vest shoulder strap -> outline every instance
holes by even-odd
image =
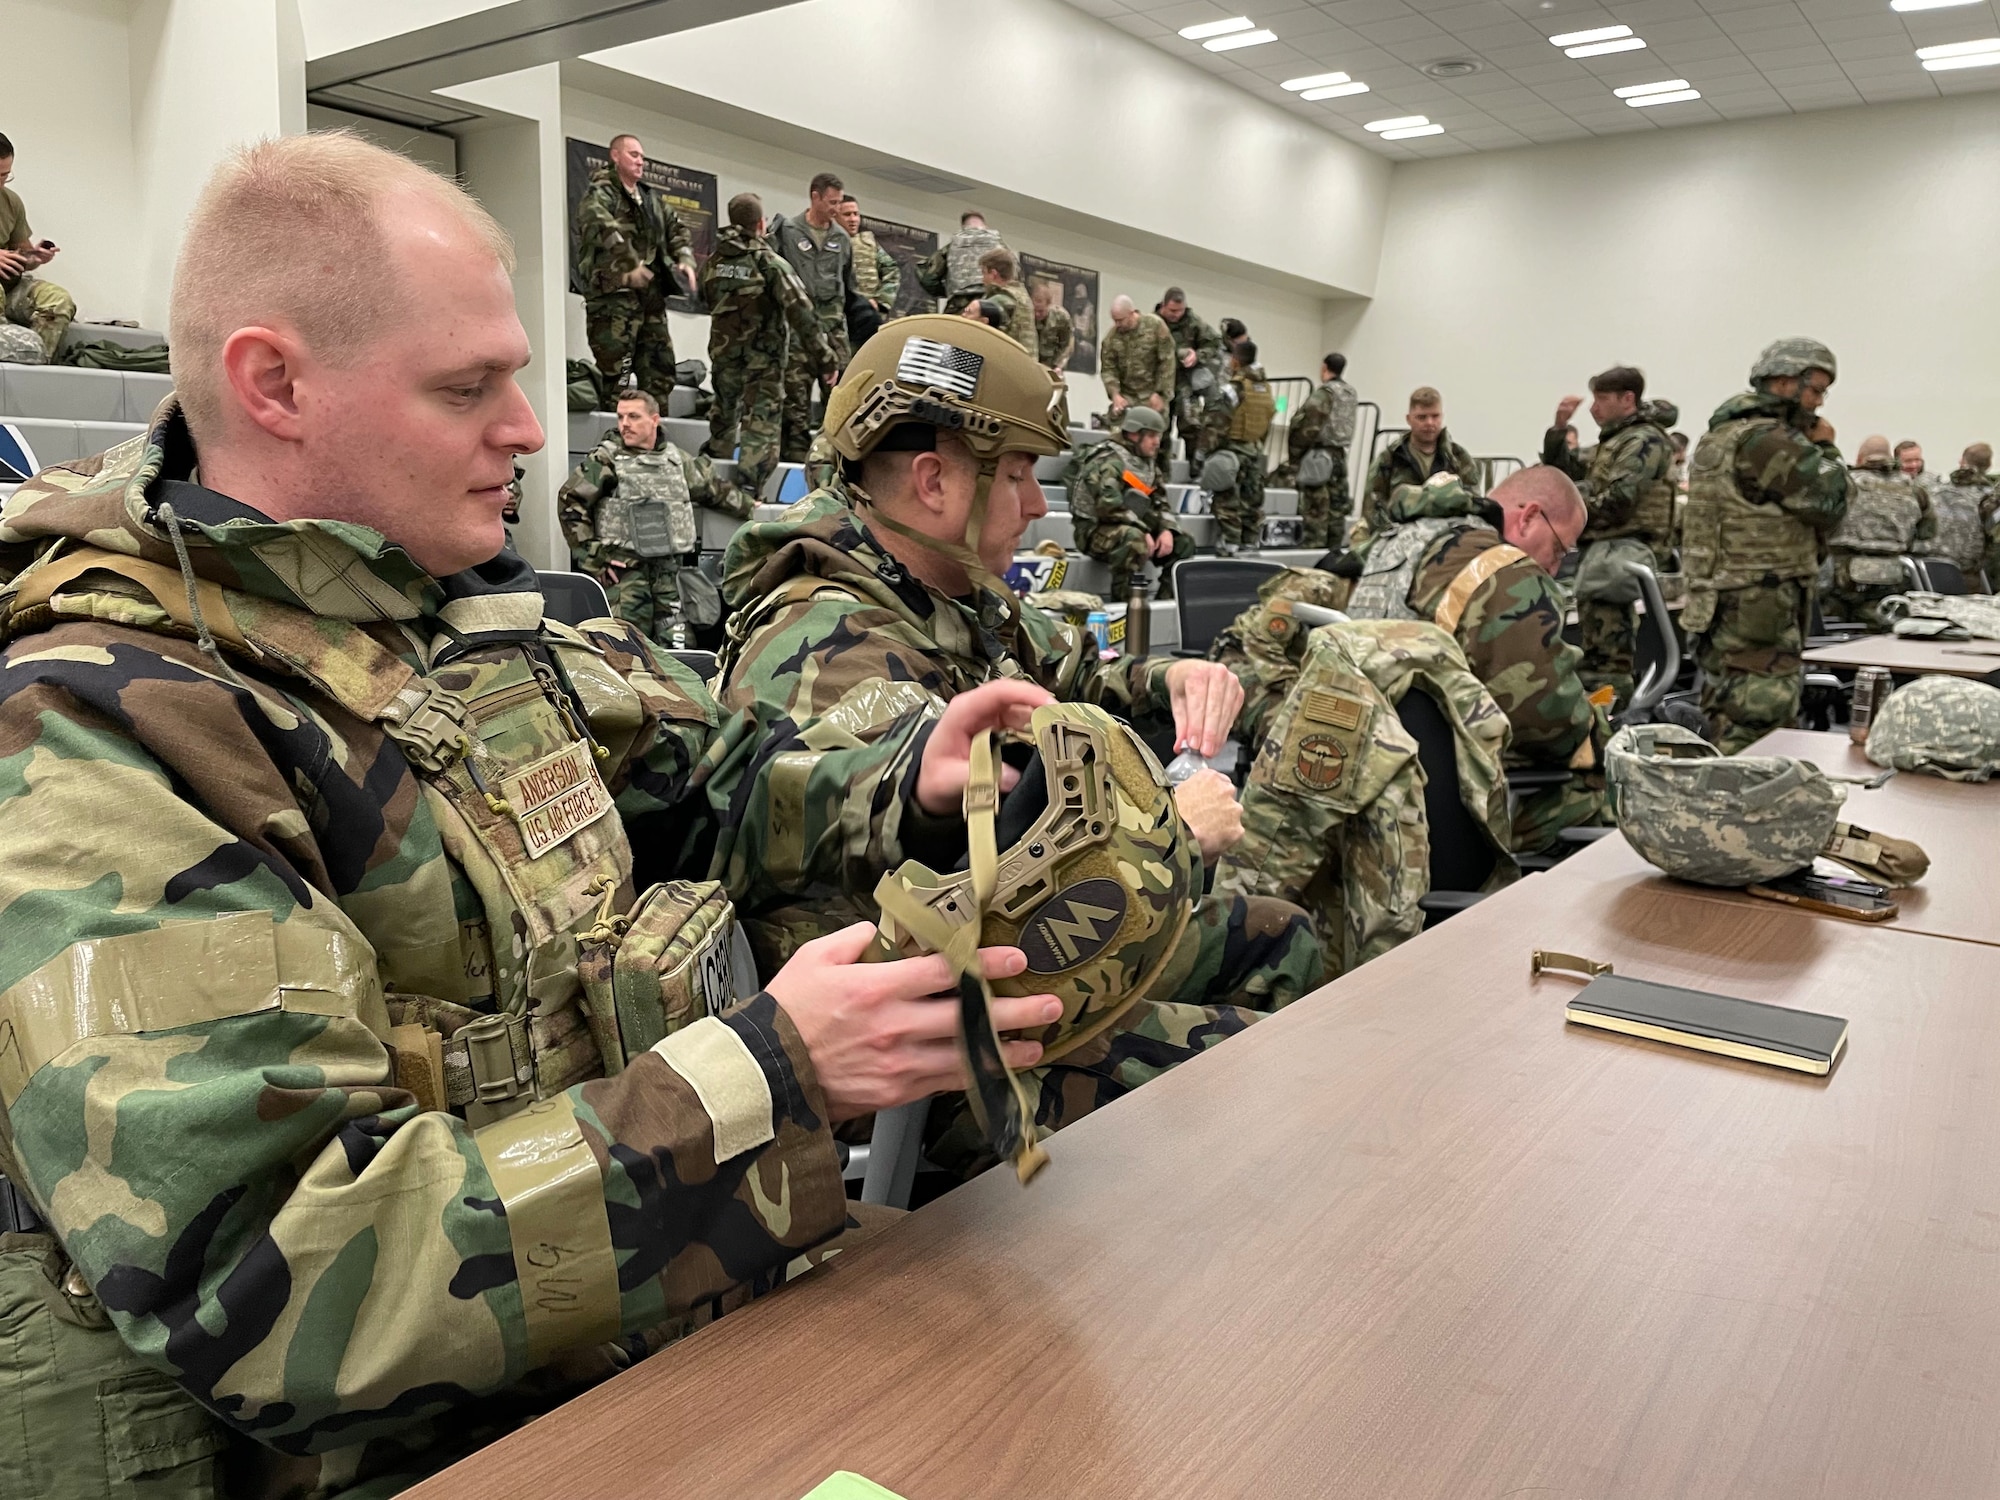
[[[1448,587],[1433,616],[1434,622],[1448,633],[1455,635],[1457,626],[1474,592],[1501,569],[1516,561],[1526,559],[1529,555],[1518,548],[1504,542],[1479,554],[1461,570]]]

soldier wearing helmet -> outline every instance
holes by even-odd
[[[1751,390],[1728,400],[1715,413],[1691,460],[1682,547],[1688,594],[1681,624],[1694,637],[1703,679],[1702,704],[1717,743],[1727,752],[1741,750],[1769,731],[1794,724],[1800,704],[1802,657],[1817,575],[1828,537],[1845,516],[1849,484],[1832,427],[1818,412],[1837,373],[1833,351],[1813,339],[1789,338],[1770,344],[1751,370]]]
[[[1063,387],[1012,339],[976,321],[930,314],[892,323],[859,350],[829,402],[826,436],[845,467],[843,487],[815,491],[780,520],[743,527],[727,553],[724,594],[735,609],[718,676],[725,709],[749,711],[767,773],[734,815],[745,835],[719,859],[759,953],[773,959],[829,927],[876,916],[876,882],[909,861],[950,872],[969,857],[958,791],[978,731],[1025,728],[1034,709],[1052,702],[1098,705],[1116,715],[1171,720],[1177,743],[1214,753],[1242,705],[1241,684],[1220,665],[1184,660],[1101,661],[1088,637],[1019,602],[1000,579],[1027,524],[1046,512],[1033,461],[1068,445]],[[1310,989],[1320,978],[1320,948],[1303,913],[1282,901],[1200,899],[1157,980],[1114,1024],[1030,1080],[1031,1119],[1051,1130]],[[1211,858],[1240,833],[1239,813],[1221,778],[1199,776],[1175,794],[1180,814]],[[936,1112],[933,1150],[968,1171],[994,1159],[959,1128],[960,1095]],[[845,781],[844,797],[806,796],[806,782]],[[965,695],[984,684],[994,711],[971,714]],[[939,795],[933,767],[958,768],[949,792]]]
[[[1167,467],[1159,455],[1167,433],[1166,417],[1146,406],[1127,406],[1108,441],[1084,446],[1076,455],[1068,488],[1077,549],[1111,569],[1110,597],[1124,599],[1134,574],[1150,560],[1160,565],[1162,575],[1161,598],[1169,595],[1172,566],[1193,553],[1192,539],[1175,525],[1166,502]]]

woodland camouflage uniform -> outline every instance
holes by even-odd
[[[1399,487],[1387,508],[1387,527],[1370,548],[1386,548],[1401,527],[1430,521],[1437,529],[1418,552],[1403,601],[1403,613],[1447,628],[1511,725],[1509,766],[1572,771],[1571,782],[1522,798],[1516,814],[1512,847],[1525,853],[1545,848],[1563,827],[1602,821],[1603,803],[1599,758],[1605,738],[1605,720],[1591,702],[1578,673],[1580,652],[1561,638],[1566,604],[1553,578],[1532,557],[1504,542],[1499,506],[1469,494],[1455,481],[1440,478],[1426,485]],[[1346,607],[1356,617],[1372,613],[1358,584]]]
[[[779,461],[786,364],[796,358],[811,377],[835,371],[834,350],[794,269],[760,237],[732,224],[718,232],[715,252],[702,267],[699,290],[711,316],[709,349],[714,393],[706,455],[719,460],[737,455],[736,483],[750,498],[758,496]]]
[[[221,1457],[236,1495],[390,1494],[702,1323],[843,1226],[847,1211],[823,1097],[799,1034],[767,994],[688,1025],[608,1078],[578,1011],[579,933],[685,863],[698,876],[753,726],[720,716],[702,684],[617,621],[545,629],[572,693],[512,643],[431,665],[464,632],[533,630],[541,615],[533,572],[512,553],[440,581],[365,526],[308,520],[277,523],[187,480],[197,455],[171,401],[142,438],[38,477],[9,500],[0,533],[12,570],[59,538],[65,552],[10,584],[0,720],[12,771],[0,793],[0,1009],[11,1043],[0,1059],[1,1170],[30,1195],[53,1231],[0,1240],[0,1353],[8,1362],[9,1474],[35,1494],[201,1494]],[[458,748],[470,731],[499,789],[525,799],[530,780],[497,775],[554,742],[617,800],[529,859],[529,814],[479,798]],[[541,1104],[476,1125],[431,1100],[535,1096]],[[202,648],[162,508],[177,513],[214,652]],[[563,1302],[529,1292],[547,1251],[568,1251]],[[469,1026],[518,1060],[493,1073],[469,1062]],[[19,1385],[23,1358],[58,1384]]]
[[[1166,659],[1102,663],[1087,634],[980,590],[975,601],[944,596],[916,580],[870,535],[865,491],[851,480],[842,493],[816,491],[778,520],[741,529],[727,556],[724,598],[735,609],[718,676],[722,701],[753,716],[758,730],[757,764],[770,766],[769,787],[730,814],[775,836],[756,843],[761,859],[731,859],[723,872],[763,964],[814,936],[875,915],[871,894],[877,879],[907,857],[949,871],[965,854],[963,822],[931,818],[915,802],[916,773],[934,712],[954,694],[1003,675],[1029,677],[1066,701],[1094,703],[1121,715],[1155,719],[1167,713]],[[1025,1077],[1039,1126],[1053,1130],[1315,987],[1319,980],[1320,948],[1302,911],[1276,900],[1203,898],[1160,984],[1104,1037]],[[967,1172],[984,1166],[960,1096],[953,1095],[931,1114],[929,1154]],[[808,773],[828,789],[814,795]]]
[[[1565,427],[1552,427],[1545,435],[1541,461],[1577,480],[1589,513],[1578,546],[1585,549],[1601,541],[1633,537],[1653,552],[1655,573],[1662,570],[1672,546],[1674,491],[1671,475],[1675,453],[1667,431],[1678,418],[1678,409],[1669,403],[1641,402],[1635,413],[1603,426],[1587,460],[1567,447]],[[1633,694],[1636,651],[1636,618],[1633,605],[1579,597],[1577,603],[1582,653],[1580,673],[1587,690],[1610,685],[1622,705]]]
[[[1441,429],[1437,443],[1428,463],[1416,451],[1407,432],[1378,454],[1369,471],[1363,493],[1360,521],[1368,530],[1353,543],[1359,547],[1366,536],[1378,533],[1393,490],[1404,485],[1421,486],[1434,475],[1447,472],[1457,475],[1468,491],[1477,489],[1479,469],[1468,450],[1451,438],[1448,429]]]
[[[614,387],[622,384],[626,374],[663,404],[675,381],[675,356],[669,331],[666,298],[678,290],[673,281],[675,269],[684,269],[691,279],[695,270],[691,232],[659,190],[642,181],[630,192],[608,165],[595,173],[576,211],[577,271],[584,283],[587,338],[597,367]],[[641,266],[653,270],[653,280],[641,290],[624,285],[624,277]]]
[[[1266,440],[1276,406],[1262,365],[1238,366],[1232,361],[1227,376],[1201,418],[1207,434],[1203,446],[1210,455],[1232,455],[1236,460],[1234,481],[1213,492],[1210,499],[1220,544],[1256,548],[1262,545],[1266,474]]]
[[[1186,305],[1178,322],[1164,322],[1174,345],[1175,377],[1172,395],[1172,412],[1187,460],[1193,465],[1215,446],[1205,436],[1203,419],[1206,408],[1223,381],[1227,355],[1221,335],[1192,309]],[[1195,388],[1197,371],[1206,371],[1209,381],[1207,398]],[[1197,355],[1192,367],[1180,365],[1180,358],[1190,349]]]
[[[1826,540],[1831,577],[1822,608],[1830,618],[1862,622],[1874,631],[1887,628],[1878,608],[1882,600],[1911,587],[1900,558],[1925,553],[1937,532],[1936,515],[1926,486],[1902,472],[1886,452],[1849,467],[1847,508],[1839,525]]]
[[[558,495],[558,515],[576,567],[603,583],[614,614],[659,644],[672,644],[672,626],[681,616],[679,573],[699,548],[697,505],[746,521],[755,507],[749,495],[715,476],[713,461],[705,455],[687,455],[660,433],[652,450],[631,449],[614,433],[608,435],[569,476]],[[641,531],[630,512],[643,504],[661,505],[659,539]]]
[[[1409,691],[1429,691],[1453,728],[1462,801],[1495,853],[1489,888],[1511,881],[1505,767],[1509,722],[1443,629],[1415,619],[1356,621],[1294,632],[1288,612],[1266,603],[1232,628],[1240,635],[1273,637],[1272,622],[1283,620],[1298,663],[1297,676],[1267,720],[1243,797],[1244,838],[1218,862],[1215,891],[1279,897],[1308,905],[1326,948],[1329,972],[1347,972],[1414,936],[1424,927],[1418,900],[1432,888],[1424,773],[1417,760],[1417,742],[1397,716],[1396,706]]]
[[[1689,463],[1689,496],[1683,522],[1682,554],[1688,589],[1681,627],[1694,638],[1703,680],[1701,706],[1724,753],[1738,753],[1773,729],[1792,727],[1797,721],[1802,689],[1802,657],[1824,539],[1837,527],[1847,505],[1847,475],[1836,445],[1807,437],[1817,418],[1793,400],[1753,388],[1717,408]]]
[[[1287,428],[1287,470],[1295,478],[1299,461],[1310,451],[1318,448],[1330,454],[1333,475],[1325,484],[1298,485],[1302,547],[1336,546],[1342,539],[1351,502],[1348,473],[1349,450],[1354,434],[1358,398],[1353,386],[1341,378],[1319,383],[1291,417]]]
[[[1157,458],[1147,458],[1131,445],[1138,436],[1119,428],[1105,441],[1084,445],[1076,457],[1068,494],[1076,548],[1111,569],[1110,598],[1123,602],[1134,573],[1157,560],[1167,568],[1193,554],[1193,539],[1177,526],[1166,504],[1166,465]],[[1152,559],[1151,540],[1164,530],[1173,533],[1175,549],[1168,560]],[[1150,413],[1148,408],[1129,409],[1123,421],[1132,422],[1134,410]]]

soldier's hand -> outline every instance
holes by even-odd
[[[939,956],[871,963],[859,961],[876,935],[872,924],[860,923],[803,945],[765,987],[801,1034],[835,1123],[969,1085],[958,1048],[959,1016],[956,985],[947,962]],[[993,1020],[1002,1033],[1048,1024],[1062,1015],[1061,1002],[1050,995],[993,998]],[[984,972],[989,979],[1008,978],[1026,970],[1025,956],[1016,948],[981,949]],[[1016,1069],[1034,1066],[1042,1054],[1040,1043],[1015,1040],[1002,1043],[1007,1065]]]
[[[1212,769],[1203,769],[1174,788],[1174,799],[1180,815],[1198,841],[1205,864],[1211,864],[1243,837],[1242,811],[1233,786],[1227,777]]]
[[[1567,426],[1577,410],[1583,403],[1583,398],[1575,395],[1567,395],[1559,401],[1553,425],[1559,428]]]
[[[654,272],[648,266],[640,266],[627,273],[622,279],[625,286],[632,289],[639,290],[648,287],[654,279]]]
[[[1196,362],[1197,356],[1196,350],[1192,348],[1186,348],[1179,353],[1179,362],[1183,368],[1192,368]]]
[[[27,262],[22,253],[0,247],[0,275],[13,276],[27,268]]]
[[[1158,393],[1154,393],[1146,398],[1146,404],[1156,411],[1164,414],[1166,407],[1165,399]]]
[[[1819,443],[1830,443],[1835,441],[1835,428],[1823,417],[1818,417],[1807,435],[1812,442]]]
[[[1170,530],[1163,530],[1154,537],[1152,547],[1152,556],[1157,559],[1163,559],[1171,556],[1174,548],[1174,536]]]
[[[933,816],[944,817],[960,813],[970,773],[971,746],[976,736],[987,730],[1027,728],[1035,708],[1054,701],[1053,695],[1036,684],[1018,679],[1001,679],[957,695],[948,704],[928,737],[919,771],[916,799],[921,808]],[[1001,791],[1009,790],[1019,779],[1018,771],[1004,765],[999,768]]]
[[[1188,659],[1173,662],[1166,674],[1176,731],[1175,751],[1192,748],[1205,757],[1217,755],[1246,699],[1241,682],[1221,663]]]
[[[683,294],[691,298],[699,299],[694,272],[685,266],[677,263],[673,274],[678,287]]]
[[[1122,412],[1130,403],[1128,397],[1121,393],[1115,393],[1110,398],[1109,410],[1114,416]]]

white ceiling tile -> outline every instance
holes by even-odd
[[[1778,70],[1812,66],[1830,67],[1834,65],[1833,55],[1823,46],[1814,44],[1810,46],[1798,46],[1766,49],[1748,52],[1748,57],[1763,71],[1768,73]]]
[[[1846,85],[1848,80],[1843,70],[1834,64],[1817,64],[1809,66],[1765,70],[1765,76],[1772,85],[1784,93],[1797,88],[1821,85]]]
[[[1655,54],[1678,68],[1686,64],[1720,58],[1737,58],[1743,55],[1742,50],[1727,37],[1667,45],[1657,49]]]

